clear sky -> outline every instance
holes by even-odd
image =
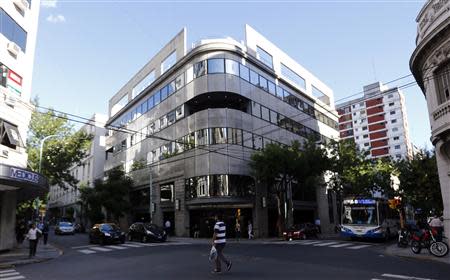
[[[385,82],[410,74],[409,59],[415,47],[417,25],[415,19],[425,1],[351,1],[294,1],[202,1],[100,0],[42,0],[33,81],[33,96],[39,96],[41,105],[89,118],[94,112],[107,113],[108,101],[150,58],[184,27],[187,27],[188,45],[200,39],[229,36],[239,41],[244,39],[244,25],[249,24],[333,89],[336,100],[362,91],[363,86],[379,80]],[[411,139],[416,146],[431,148],[428,114],[424,96],[418,87],[414,86],[404,90],[408,115]],[[399,86],[415,80],[411,76],[388,86]]]

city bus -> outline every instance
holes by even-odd
[[[342,208],[343,214],[341,218],[341,236],[345,237],[356,238],[387,239],[396,235],[397,235],[400,224],[399,216],[397,212],[389,207],[388,199],[380,198],[349,198],[343,200]]]

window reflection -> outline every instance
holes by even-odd
[[[224,73],[225,72],[224,63],[224,59],[209,59],[208,62],[208,74],[220,73]]]
[[[248,176],[219,174],[219,175],[200,176],[186,179],[185,182],[185,191],[186,199],[191,199],[207,197],[250,197],[254,196],[255,187],[253,179]]]

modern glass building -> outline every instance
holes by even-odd
[[[109,135],[106,141],[106,156],[105,171],[122,164],[133,177],[136,184],[130,196],[133,209],[128,221],[148,220],[151,214],[153,222],[162,225],[165,220],[171,220],[176,236],[188,236],[193,234],[194,229],[200,231],[200,236],[209,236],[212,230],[214,212],[219,209],[224,212],[230,232],[234,230],[234,224],[238,219],[244,229],[251,220],[257,237],[274,234],[277,215],[274,201],[266,186],[261,185],[252,178],[248,163],[253,152],[264,148],[266,144],[275,142],[288,145],[294,140],[303,140],[307,137],[314,137],[319,142],[338,137],[337,120],[332,90],[252,28],[246,25],[246,41],[241,43],[230,38],[201,40],[188,49],[186,45],[186,29],[182,30],[109,100]],[[337,220],[333,196],[327,194],[326,188],[318,188],[316,193],[299,192],[294,194],[294,222],[313,222],[315,218],[320,217],[324,228],[330,227]],[[147,166],[135,171],[136,166]]]

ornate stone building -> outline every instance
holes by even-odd
[[[412,55],[410,62],[410,68],[418,84],[421,88],[427,100],[432,137],[431,138],[432,142],[435,147],[441,188],[444,204],[445,234],[450,237],[450,1],[446,0],[432,0],[427,2],[421,10],[416,20],[418,24],[418,32],[416,40],[416,48]]]

